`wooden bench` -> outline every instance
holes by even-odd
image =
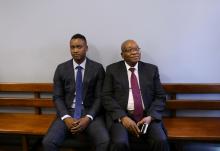
[[[220,84],[163,84],[164,88],[168,94],[168,98],[166,107],[170,112],[169,116],[164,118],[164,123],[167,130],[169,139],[181,142],[188,141],[209,141],[220,142],[220,115],[213,117],[212,115],[200,116],[194,114],[197,112],[202,110],[206,111],[210,110],[211,111],[215,110],[220,111]],[[217,95],[218,99],[217,100],[213,99],[206,99],[211,97],[213,95]],[[188,94],[187,99],[181,99],[181,95],[186,95],[184,94]],[[199,95],[200,99],[196,99],[196,97],[191,94]],[[176,113],[179,111],[185,111],[181,115]],[[210,93],[209,97],[203,96]]]
[[[15,135],[20,135],[22,141],[23,151],[27,151],[29,149],[28,144],[28,135],[45,135],[50,125],[55,118],[55,114],[46,114],[41,110],[44,108],[54,108],[51,96],[52,93],[52,83],[0,83],[0,133],[10,134]],[[168,133],[169,140],[186,141],[220,141],[220,133],[219,129],[220,125],[220,117],[196,117],[193,115],[190,117],[180,116],[177,114],[178,110],[198,110],[220,110],[220,100],[211,100],[207,99],[202,100],[194,99],[179,99],[176,95],[183,94],[220,94],[220,84],[163,84],[165,90],[168,94],[167,108],[171,111],[169,116],[164,117],[164,123]],[[17,113],[13,112],[16,111],[15,107],[33,108],[33,113]],[[3,113],[3,108],[12,108],[13,113],[11,110]],[[44,94],[49,94],[50,96],[49,98],[45,98]]]
[[[17,135],[21,135],[22,145],[22,150],[25,151],[29,150],[28,141],[27,137],[31,135],[45,135],[48,129],[55,117],[55,114],[43,114],[42,109],[45,108],[54,108],[51,96],[50,98],[44,98],[41,96],[45,93],[51,94],[52,90],[52,84],[46,83],[0,83],[0,108],[1,106],[0,113],[0,133]],[[24,112],[24,108],[28,108],[28,112]],[[20,106],[22,109],[22,114],[19,110]],[[3,110],[10,110],[4,113]],[[32,110],[29,109],[32,108]]]

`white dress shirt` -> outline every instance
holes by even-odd
[[[131,70],[130,72],[129,68],[135,68],[134,73],[136,75],[138,83],[139,89],[140,89],[139,77],[138,70],[138,63],[133,67],[129,66],[125,61],[125,65],[127,70],[128,79],[129,83],[129,94],[128,101],[127,110],[131,110],[130,111],[134,110],[134,102],[131,86],[131,80],[130,82],[131,76]],[[143,102],[142,96],[141,94],[141,98],[143,109],[145,108]]]

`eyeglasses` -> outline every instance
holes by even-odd
[[[122,51],[128,53],[135,52],[139,52],[141,48],[137,47],[138,48],[131,48],[125,49]]]

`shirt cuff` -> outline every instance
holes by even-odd
[[[91,115],[88,114],[86,115],[92,122],[93,118]]]
[[[63,120],[69,117],[72,117],[69,115],[65,115],[61,117],[61,120]]]

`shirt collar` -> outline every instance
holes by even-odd
[[[127,61],[123,61],[125,62],[126,69],[130,71],[129,68],[135,68],[136,71],[138,71],[138,61],[134,67],[129,66],[126,62]]]
[[[74,70],[77,66],[81,66],[84,70],[85,69],[86,59],[87,61],[86,57],[85,59],[81,64],[77,64],[74,60],[73,58],[73,64]]]

